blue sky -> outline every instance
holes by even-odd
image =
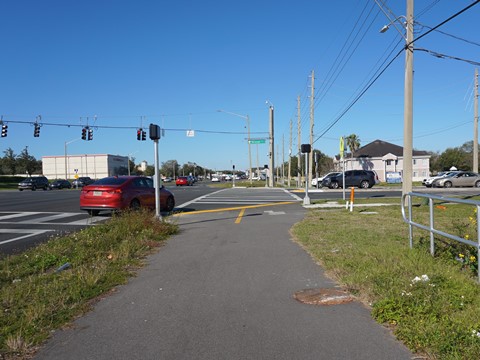
[[[160,140],[160,162],[175,159],[181,163],[192,162],[211,169],[248,168],[247,122],[242,117],[223,113],[219,109],[250,117],[251,137],[268,137],[269,121],[268,100],[275,106],[275,138],[277,162],[288,155],[290,124],[293,120],[293,153],[297,152],[297,96],[301,97],[301,143],[308,143],[310,75],[315,70],[315,148],[330,156],[338,154],[339,136],[356,133],[364,145],[379,138],[403,146],[404,40],[394,28],[382,34],[378,30],[389,21],[373,0],[317,1],[157,0],[86,0],[82,1],[48,0],[17,0],[0,2],[2,18],[0,69],[0,114],[8,125],[8,136],[0,139],[0,152],[10,147],[18,154],[26,146],[37,159],[50,155],[63,155],[66,141],[69,154],[119,154],[154,163],[153,142],[136,140],[136,128],[154,123],[165,129],[165,137]],[[458,146],[473,139],[473,85],[475,64],[438,57],[417,49],[414,56],[414,149],[439,151]],[[433,32],[416,42],[414,47],[480,63],[480,5],[476,5],[438,29],[449,35]],[[474,2],[470,0],[415,0],[416,32],[418,36]],[[384,61],[388,62],[402,52],[357,103],[344,115],[339,117]],[[261,166],[268,163],[266,144],[252,147],[252,162]],[[397,16],[406,14],[406,1],[382,1]],[[94,141],[77,141],[87,120],[94,129]],[[33,123],[39,115],[42,125],[40,138],[33,138]],[[196,130],[194,138],[185,136],[188,129]]]

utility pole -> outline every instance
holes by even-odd
[[[274,158],[279,159],[280,159],[279,154],[279,146],[277,143],[276,152],[276,157]],[[277,166],[275,170],[276,172],[276,178],[278,181],[279,177],[279,166]]]
[[[474,97],[474,128],[473,151],[473,171],[477,173],[478,173],[478,122],[479,118],[478,111],[478,96],[479,98],[478,89],[478,69],[475,69],[475,74]]]
[[[285,185],[285,156],[284,149],[285,137],[283,133],[282,138],[282,187],[286,186]]]
[[[270,171],[269,187],[274,187],[274,170],[275,172],[274,166],[275,162],[274,161],[274,108],[272,104],[270,104],[269,107],[269,127],[270,133],[269,131],[270,137],[270,156],[269,173]]]
[[[289,148],[289,155],[288,166],[287,183],[289,188],[291,184],[291,182],[290,184],[291,178],[291,164],[292,146],[292,137],[293,123],[291,118],[290,120],[290,129]]]
[[[404,135],[403,158],[402,195],[412,192],[413,154],[413,39],[414,17],[414,0],[407,0],[406,28],[405,65],[404,99]]]
[[[310,177],[312,173],[313,161],[313,148],[314,116],[314,89],[315,91],[314,84],[314,70],[312,70],[311,77],[311,86],[310,107],[310,143],[309,141],[312,150],[309,154],[309,160],[308,173],[309,177]]]
[[[300,104],[300,97],[298,94],[297,99],[297,139],[298,143],[297,158],[298,163],[297,170],[298,168],[297,179],[297,187],[301,188],[301,179],[302,175],[301,162],[301,116],[300,111],[301,113]]]

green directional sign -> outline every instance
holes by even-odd
[[[265,139],[252,139],[254,140],[249,140],[249,143],[252,144],[263,144],[265,143]]]

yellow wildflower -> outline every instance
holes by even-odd
[[[472,255],[472,257],[471,255],[469,259],[472,263],[473,262],[476,260],[476,257]]]
[[[466,234],[464,237],[464,239],[468,240],[469,238],[469,234]]]
[[[464,258],[465,256],[465,255],[460,253],[459,256],[460,258]]]

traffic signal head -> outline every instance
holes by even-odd
[[[142,135],[142,130],[140,127],[137,131],[137,140],[140,141],[141,141]]]
[[[4,124],[3,123],[1,133],[1,137],[6,137],[7,135],[8,125]]]
[[[34,126],[34,137],[39,137],[40,135],[40,125],[37,123],[35,123]]]
[[[93,140],[93,129],[89,129],[88,132],[88,138],[89,142],[91,140]]]
[[[82,129],[82,137],[81,135],[82,140],[86,140],[87,138],[87,128],[85,127],[83,128]]]
[[[143,130],[141,132],[141,139],[142,141],[146,141],[146,132],[147,131]]]

